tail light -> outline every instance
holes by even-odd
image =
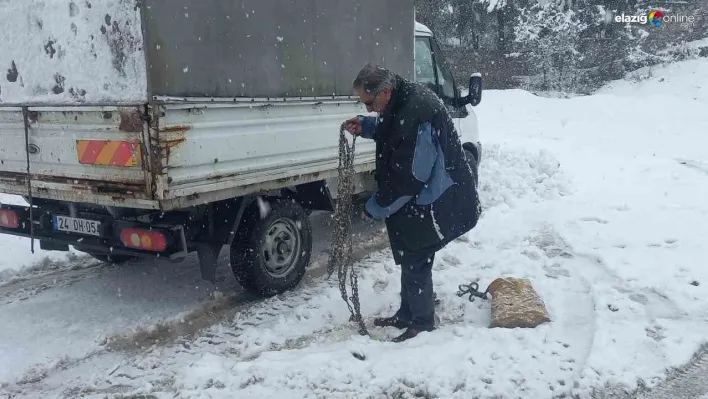
[[[0,209],[0,227],[6,228],[15,229],[19,227],[19,218],[16,212],[12,211],[13,210]]]
[[[121,231],[120,238],[122,242],[126,247],[143,250],[158,252],[162,252],[166,250],[167,246],[167,241],[165,235],[161,232],[157,231],[132,228],[126,228]]]

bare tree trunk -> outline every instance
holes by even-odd
[[[506,18],[505,7],[501,7],[496,10],[497,16],[497,47],[500,55],[506,54],[507,50],[506,37],[505,30]]]

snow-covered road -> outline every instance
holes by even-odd
[[[636,84],[618,81],[592,96],[563,99],[537,97],[523,91],[487,91],[476,111],[485,148],[480,180],[485,212],[477,228],[440,252],[435,261],[434,277],[441,321],[439,329],[402,344],[387,343],[397,330],[370,328],[371,337],[358,336],[335,282],[312,276],[304,286],[280,297],[233,307],[223,305],[210,322],[201,318],[180,320],[182,311],[205,304],[212,291],[199,281],[196,268],[157,264],[110,268],[85,263],[78,271],[65,268],[46,276],[40,270],[0,287],[0,395],[35,398],[111,397],[200,398],[377,398],[381,397],[520,398],[590,397],[594,390],[609,384],[613,393],[661,383],[668,368],[686,364],[708,335],[708,269],[705,264],[708,235],[708,83],[708,60],[702,58],[655,70],[652,79]],[[457,297],[458,285],[478,280],[481,288],[500,276],[528,277],[545,302],[553,322],[531,329],[489,329],[490,311],[488,302]],[[399,272],[385,249],[359,261],[362,311],[369,319],[394,311],[398,300]],[[676,399],[706,395],[708,387],[679,385],[672,388]],[[708,368],[708,362],[697,358],[686,375]],[[218,290],[235,292],[236,284],[227,279]],[[662,397],[668,390],[646,391],[646,397]],[[105,345],[104,339],[129,334]],[[155,325],[168,319],[167,330]]]
[[[29,256],[29,240],[19,239],[21,247],[8,245],[7,249],[38,263],[34,266],[17,271],[5,268],[5,279],[0,280],[0,318],[5,326],[0,329],[0,384],[23,379],[45,369],[47,364],[81,358],[106,348],[123,348],[157,340],[168,341],[179,335],[188,334],[231,317],[257,299],[242,290],[230,271],[227,250],[222,251],[216,286],[201,280],[196,255],[176,265],[168,261],[136,261],[117,266],[109,266],[79,253],[43,252],[38,250],[34,256]],[[331,214],[319,212],[312,216],[314,239],[313,256],[307,281],[320,276],[329,251]],[[370,225],[355,219],[355,243],[359,252],[386,247],[385,228],[380,224]],[[2,236],[8,243],[16,241],[16,237]],[[5,260],[6,266],[11,264],[10,258]]]

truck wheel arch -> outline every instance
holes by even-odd
[[[473,174],[476,186],[479,187],[479,155],[477,147],[473,143],[469,142],[465,142],[463,145],[463,149],[466,153],[467,157],[472,159],[468,159],[469,164]]]

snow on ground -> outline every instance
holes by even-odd
[[[255,299],[244,293],[228,267],[228,251],[224,250],[217,271],[217,285],[201,280],[196,254],[192,254],[181,262],[138,260],[119,265],[110,266],[91,259],[79,258],[70,262],[40,263],[19,271],[6,281],[0,275],[0,320],[8,321],[0,331],[0,385],[15,381],[34,381],[43,376],[54,367],[65,367],[89,356],[93,358],[110,347],[130,348],[157,337],[168,341],[174,335],[186,334],[231,318]],[[331,233],[331,214],[316,211],[311,218],[313,233],[312,267],[324,263]],[[368,248],[384,248],[385,240],[378,238],[385,234],[380,225],[370,225],[356,218],[353,225],[354,241],[354,256],[366,255]],[[28,240],[23,245],[25,252],[18,250],[22,255],[29,253]],[[164,326],[177,328],[165,335]],[[6,244],[8,236],[0,235]],[[0,388],[0,399],[5,398]],[[110,340],[110,346],[103,345]]]
[[[699,58],[671,64],[661,67],[645,67],[633,72],[632,76],[648,77],[636,83],[632,79],[615,81],[600,89],[597,94],[634,98],[654,97],[657,101],[668,103],[669,107],[680,104],[681,100],[673,101],[677,98],[685,100],[693,99],[705,104],[708,100],[708,80],[705,67],[705,58]],[[672,119],[671,124],[675,128],[689,121],[676,120],[671,118],[671,115],[658,108],[659,115],[645,115],[646,118],[650,116],[663,119]],[[705,45],[708,46],[708,39],[704,39]]]
[[[37,270],[46,270],[61,266],[76,261],[79,253],[75,251],[68,252],[44,251],[39,248],[39,242],[35,240],[34,247],[34,253],[31,252],[31,245],[30,240],[20,237],[5,235],[0,236],[0,247],[3,255],[0,259],[0,285],[14,277],[22,275]],[[18,196],[4,194],[0,194],[0,203],[11,205],[22,205],[26,206],[28,203]]]
[[[477,228],[439,253],[435,260],[434,279],[439,300],[440,329],[399,345],[387,341],[399,331],[369,327],[372,338],[357,335],[335,281],[325,281],[261,302],[238,314],[234,320],[208,328],[195,338],[182,338],[170,345],[157,345],[135,353],[105,351],[85,359],[52,359],[54,366],[25,374],[20,385],[9,380],[4,391],[28,397],[104,397],[113,395],[148,394],[161,397],[218,398],[388,397],[515,398],[587,397],[593,388],[608,384],[625,384],[631,389],[641,380],[651,387],[665,375],[666,368],[686,363],[708,333],[708,272],[704,259],[708,228],[708,150],[705,134],[708,129],[708,88],[696,76],[708,76],[708,60],[698,60],[653,70],[655,78],[638,84],[616,82],[596,95],[566,99],[536,97],[521,90],[487,91],[477,113],[484,149],[480,180],[485,212]],[[458,285],[478,280],[481,288],[500,276],[528,277],[545,302],[553,322],[531,329],[489,329],[490,303],[455,296]],[[392,313],[398,305],[399,271],[386,250],[358,263],[361,307],[368,320],[378,315]]]
[[[695,40],[685,42],[677,43],[667,46],[667,48],[657,51],[655,55],[667,55],[674,51],[692,52],[695,54],[700,54],[701,50],[705,51],[704,48],[708,48],[708,38],[701,39]]]

